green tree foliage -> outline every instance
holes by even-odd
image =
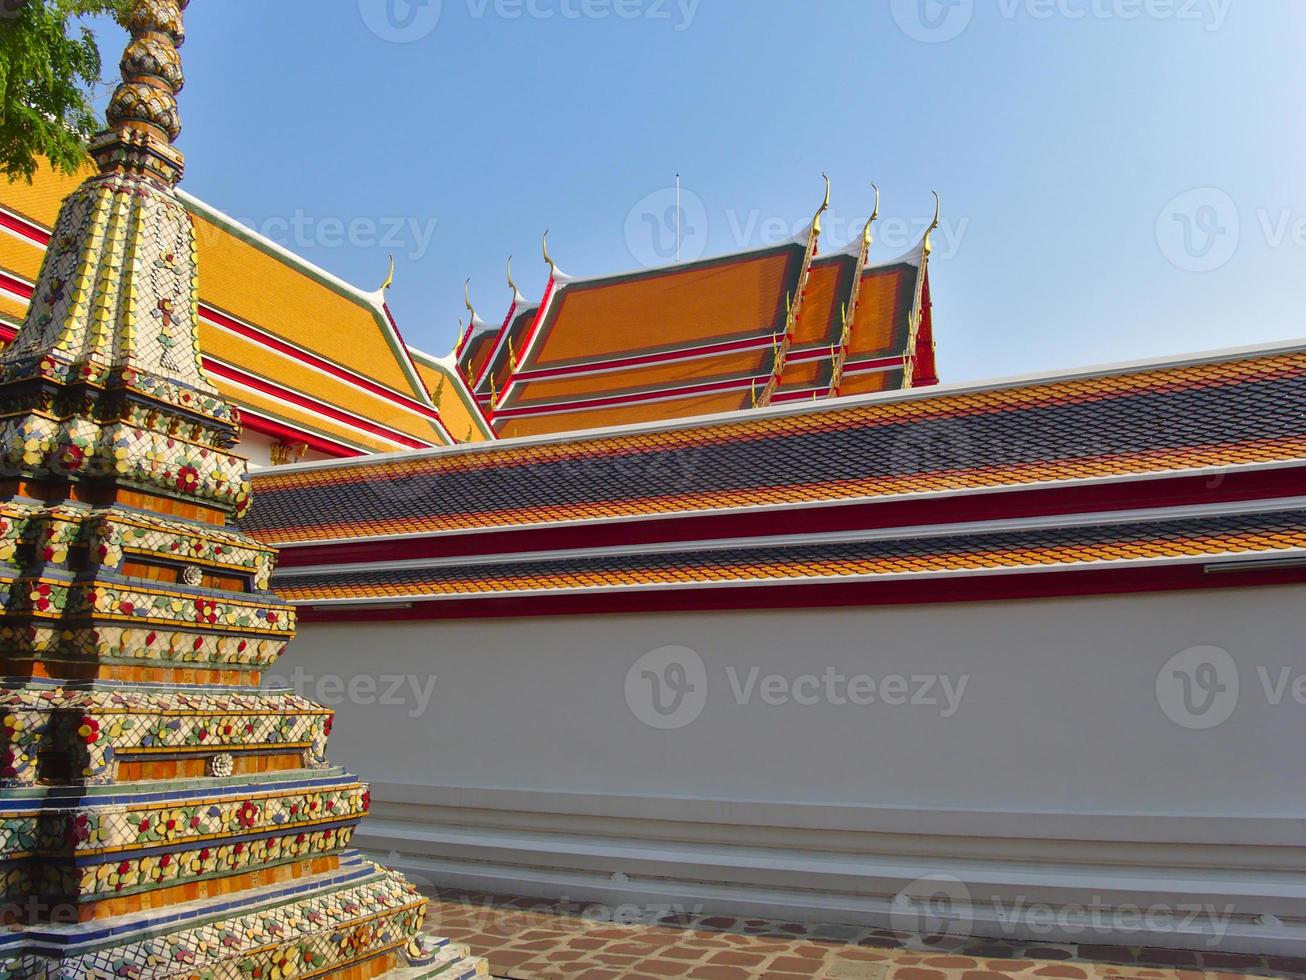
[[[79,19],[100,14],[112,14],[121,18],[132,0],[0,0],[0,168],[11,181],[21,177],[31,181],[41,157],[48,159],[55,168],[72,175],[84,163],[86,142],[102,127],[90,101],[92,87],[100,81],[102,62],[93,32]]]

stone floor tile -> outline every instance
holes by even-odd
[[[1248,976],[1306,978],[1306,960],[1238,954],[1138,949],[1101,944],[1023,943],[954,937],[932,944],[904,941],[889,931],[851,926],[808,925],[751,918],[651,915],[639,923],[614,922],[588,914],[578,905],[501,896],[447,894],[433,902],[429,918],[431,931],[468,944],[476,954],[489,957],[494,976],[514,980],[654,980],[683,977],[693,980],[1017,980],[1248,980]]]
[[[716,964],[709,964],[692,967],[687,976],[696,980],[750,980],[757,975],[750,970],[739,967]]]

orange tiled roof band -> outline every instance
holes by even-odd
[[[815,406],[803,413],[504,447],[474,452],[445,452],[319,469],[259,474],[250,528],[267,542],[281,543],[398,533],[415,533],[925,492],[1306,459],[1306,351],[1177,367],[831,408]]]

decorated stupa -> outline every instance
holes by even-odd
[[[261,673],[279,657],[294,634],[294,611],[267,591],[276,553],[240,533],[234,522],[251,503],[247,461],[233,453],[241,421],[205,376],[197,336],[197,263],[192,220],[175,195],[185,162],[176,147],[184,0],[137,0],[126,22],[131,38],[106,128],[90,146],[100,170],[64,202],[24,326],[0,362],[0,863],[5,929],[0,934],[0,978],[180,977],[279,980],[292,977],[466,977],[486,973],[461,947],[422,934],[427,902],[407,881],[349,849],[350,837],[370,805],[367,786],[326,759],[332,712],[288,691],[261,689]]]

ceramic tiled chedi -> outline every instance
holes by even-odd
[[[267,591],[276,553],[239,533],[233,522],[250,503],[247,463],[232,453],[240,421],[202,371],[197,340],[197,273],[192,222],[174,194],[184,161],[175,147],[184,0],[140,0],[127,19],[132,38],[109,110],[109,127],[90,147],[101,171],[64,202],[25,325],[0,362],[0,869],[6,930],[0,936],[0,979],[57,977],[367,978],[379,975],[469,977],[486,971],[460,947],[420,936],[428,903],[399,875],[365,861],[347,845],[369,804],[367,787],[325,757],[332,713],[290,693],[260,689],[260,673],[280,656],[294,632],[294,612]]]

